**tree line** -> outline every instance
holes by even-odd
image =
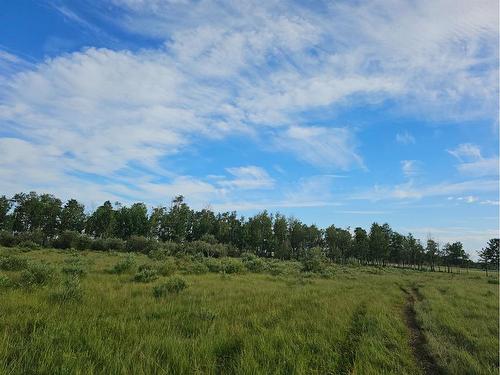
[[[393,265],[434,270],[444,267],[449,272],[451,267],[461,267],[474,265],[461,242],[447,243],[442,246],[430,237],[424,243],[411,234],[403,235],[394,230],[387,224],[373,223],[368,231],[360,227],[350,230],[331,225],[325,229],[302,223],[299,219],[265,211],[248,218],[238,216],[235,211],[216,213],[209,209],[193,210],[185,202],[183,196],[176,196],[169,206],[158,206],[149,211],[145,203],[135,203],[129,206],[107,201],[93,211],[87,213],[83,204],[74,199],[63,202],[52,194],[17,193],[11,198],[0,196],[0,244],[7,246],[21,242],[43,246],[65,247],[75,247],[75,241],[79,241],[80,247],[92,249],[120,249],[128,246],[132,251],[135,247],[150,249],[156,245],[175,244],[193,249],[202,248],[205,255],[222,255],[239,256],[246,251],[261,257],[271,257],[286,260],[300,260],[319,249],[323,255],[332,261],[340,263],[355,262],[364,264]],[[491,269],[498,269],[498,239],[492,239],[480,253],[482,264]]]

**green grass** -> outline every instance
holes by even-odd
[[[9,282],[0,287],[0,373],[15,374],[33,373],[42,374],[78,373],[87,374],[173,373],[178,374],[347,374],[421,374],[422,370],[412,351],[404,315],[407,296],[402,289],[416,290],[415,308],[418,320],[428,341],[428,348],[443,373],[498,374],[498,285],[490,283],[482,272],[455,275],[394,269],[334,267],[328,278],[298,273],[295,264],[283,264],[277,277],[269,273],[223,272],[229,269],[239,269],[239,265],[223,262],[220,273],[199,273],[199,266],[192,272],[187,260],[154,261],[142,255],[135,255],[133,264],[121,273],[111,272],[128,257],[124,254],[83,252],[75,256],[66,251],[42,250],[23,252],[0,248],[0,255],[9,254],[28,260],[28,266],[45,262],[56,270],[56,275],[45,285],[27,288],[20,284],[22,270],[0,270],[0,277],[7,277]],[[143,263],[160,270],[167,263],[168,272],[158,272],[158,278],[148,283],[134,281],[134,277]],[[154,297],[154,287],[186,281],[186,289]],[[68,282],[67,264],[77,264],[87,275],[79,279],[77,288]],[[78,298],[71,298],[76,290]]]

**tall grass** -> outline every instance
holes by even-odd
[[[217,271],[199,274],[186,272],[188,259],[178,263],[173,259],[153,261],[142,255],[135,255],[135,262],[148,265],[147,269],[160,269],[167,263],[168,272],[159,272],[157,279],[147,283],[135,282],[130,268],[124,273],[109,273],[114,265],[131,260],[126,254],[83,252],[80,256],[86,267],[87,276],[73,284],[69,282],[27,289],[13,286],[0,287],[0,373],[84,373],[267,374],[387,373],[391,374],[420,374],[420,367],[412,352],[403,314],[406,298],[400,287],[417,287],[422,298],[416,302],[417,316],[429,340],[429,347],[446,373],[457,373],[457,369],[470,369],[472,373],[492,373],[499,370],[495,358],[498,352],[498,287],[488,283],[482,273],[455,275],[425,273],[408,270],[337,267],[333,276],[323,278],[318,274],[303,274],[293,264],[273,263],[272,271],[261,265],[241,268],[242,263],[215,263],[210,266]],[[40,250],[22,254],[32,263],[45,261],[57,269],[68,267],[66,251]],[[0,271],[11,280],[18,280],[22,271]],[[189,285],[177,294],[175,284]],[[458,338],[467,338],[468,346]],[[66,277],[78,277],[67,272]]]

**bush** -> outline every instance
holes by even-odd
[[[82,234],[75,239],[74,246],[77,250],[81,251],[85,250],[92,249],[93,241],[89,236]]]
[[[19,233],[17,236],[17,242],[20,243],[27,241],[31,241],[39,245],[39,246],[43,246],[45,244],[46,238],[45,234],[40,230],[33,230],[35,231],[25,232]]]
[[[244,271],[244,266],[242,262],[238,259],[230,258],[225,258],[221,259],[221,272],[228,274],[240,273]]]
[[[0,268],[1,270],[10,271],[19,271],[24,269],[28,267],[28,263],[26,259],[17,257],[15,256],[6,256],[8,257],[4,257],[0,258]]]
[[[159,248],[159,243],[155,240],[149,239],[145,237],[141,236],[131,236],[126,242],[126,250],[130,252],[138,252],[146,254],[150,253],[150,252]]]
[[[0,288],[4,288],[9,287],[12,285],[12,281],[10,279],[7,275],[4,275],[0,274]]]
[[[169,260],[167,260],[158,267],[158,273],[163,276],[170,276],[175,273],[176,269],[175,263],[173,261]]]
[[[206,264],[200,261],[193,261],[195,262],[188,263],[184,270],[186,273],[193,274],[203,274],[208,272],[209,270]]]
[[[211,272],[218,273],[222,271],[222,267],[221,260],[212,258],[205,258],[205,264],[207,267],[209,272]]]
[[[252,272],[261,272],[265,270],[266,266],[266,262],[257,256],[251,253],[245,253],[243,254],[242,255],[242,261],[246,269]]]
[[[111,237],[105,239],[105,246],[106,250],[122,251],[124,250],[126,245],[125,241],[121,240],[123,239]]]
[[[184,245],[184,252],[192,255],[201,254],[206,257],[216,257],[216,258],[224,256],[227,254],[227,250],[226,246],[218,243],[211,243],[200,240],[197,241],[189,242]]]
[[[100,251],[106,251],[107,249],[107,243],[105,239],[101,238],[96,238],[98,239],[94,239],[91,243],[91,250]]]
[[[10,232],[6,231],[0,231],[0,245],[7,247],[13,247],[17,244],[17,240],[15,236]]]
[[[177,277],[171,277],[164,283],[153,288],[153,295],[157,298],[164,297],[170,294],[177,294],[187,288],[187,282],[183,278]]]
[[[81,264],[75,263],[70,265],[62,267],[62,272],[69,275],[81,277],[86,275],[87,271],[85,270]]]
[[[330,279],[334,277],[336,273],[334,268],[332,267],[325,267],[320,273],[321,278]]]
[[[317,272],[317,273],[321,272],[325,269],[326,265],[326,258],[321,249],[317,247],[315,247],[306,252],[302,260],[303,270],[305,272]]]
[[[18,247],[24,249],[35,250],[40,248],[40,245],[30,240],[26,240],[28,241],[23,241],[18,244]]]
[[[83,297],[83,289],[82,291],[80,280],[78,276],[72,276],[64,281],[63,285],[59,290],[55,292],[50,295],[50,299],[56,302],[64,302],[81,301]]]
[[[111,272],[113,273],[120,274],[131,270],[135,265],[135,257],[130,254],[128,256],[118,262],[113,268]]]
[[[158,246],[149,252],[148,255],[151,259],[159,260],[163,260],[167,258],[168,256],[176,254],[178,251],[178,246],[176,243],[172,242],[168,242],[158,243]]]
[[[30,264],[27,269],[22,271],[20,280],[21,284],[28,287],[33,286],[42,286],[47,284],[53,279],[54,275],[54,268],[46,264],[39,263],[41,264]]]
[[[53,240],[52,245],[54,248],[61,249],[68,249],[73,248],[75,244],[79,236],[80,236],[78,232],[66,230],[61,233],[57,238]]]
[[[274,276],[293,275],[297,276],[299,274],[303,267],[301,263],[294,261],[281,261],[273,259],[266,260],[266,268],[270,274]]]
[[[138,273],[136,273],[134,277],[134,281],[147,283],[156,280],[158,277],[158,272],[154,268],[146,267],[142,267],[142,269],[140,268]]]

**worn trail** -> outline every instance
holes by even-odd
[[[429,351],[427,347],[426,339],[422,330],[416,318],[415,305],[416,299],[422,300],[422,296],[416,287],[409,291],[405,288],[401,287],[407,298],[404,310],[405,322],[409,331],[410,345],[417,363],[421,369],[423,374],[429,375],[440,374],[442,373],[436,362]]]

